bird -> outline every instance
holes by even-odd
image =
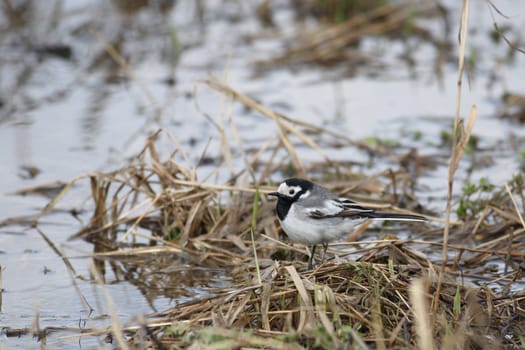
[[[328,189],[322,186],[305,179],[297,178],[290,178],[281,182],[276,192],[267,193],[268,195],[277,197],[276,212],[282,228],[291,242],[302,243],[311,246],[311,252],[308,262],[308,270],[312,269],[316,246],[321,243],[324,249],[321,261],[321,265],[324,261],[327,249],[329,243],[340,239],[352,232],[354,228],[367,220],[390,220],[423,222],[428,220],[424,216],[379,211],[365,206],[347,198],[340,197]]]

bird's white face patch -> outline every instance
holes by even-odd
[[[289,197],[293,198],[296,194],[302,190],[301,186],[289,186],[285,183],[283,183],[279,186],[278,191],[278,192]]]
[[[299,199],[303,199],[307,198],[310,194],[310,192],[308,189],[307,191],[299,196]]]

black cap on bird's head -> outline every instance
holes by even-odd
[[[290,189],[294,189],[296,193],[299,192],[302,194],[308,191],[311,191],[315,185],[313,182],[304,179],[296,178],[289,178],[282,182],[279,187],[278,191],[282,190],[285,191]]]
[[[311,189],[314,185],[313,183],[307,180],[298,178],[289,178],[282,182],[285,183],[289,186],[300,186],[302,189],[307,190]]]
[[[277,191],[275,192],[268,193],[268,195],[277,197],[280,199],[291,201],[296,200],[300,196],[313,188],[314,184],[307,180],[296,178],[289,178],[280,184]]]

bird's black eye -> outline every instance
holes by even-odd
[[[294,195],[295,194],[295,190],[294,189],[290,189],[289,192],[290,195]]]

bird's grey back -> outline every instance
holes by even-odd
[[[310,192],[310,195],[305,198],[301,198],[296,202],[302,206],[311,206],[313,207],[318,206],[322,206],[324,201],[328,199],[337,199],[338,197],[336,194],[324,187],[314,184]]]

